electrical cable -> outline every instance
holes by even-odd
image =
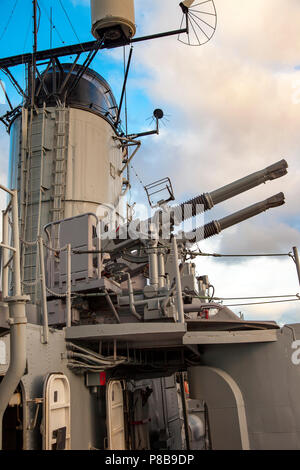
[[[221,297],[212,297],[212,300],[217,301],[239,300],[246,300],[267,299],[280,298],[297,297],[300,295],[298,294],[294,294],[292,295],[283,295],[265,296],[261,296],[241,297],[237,297],[239,298],[233,297],[229,297],[225,298]],[[194,297],[202,300],[209,299],[210,299],[210,297],[200,296],[196,296]]]
[[[291,302],[300,301],[300,298],[296,299],[289,300],[271,301],[265,302],[251,303],[237,304],[233,304],[223,305],[226,307],[246,306],[252,305],[256,305],[271,304],[278,303]]]
[[[127,137],[128,133],[128,112],[127,93],[127,88],[125,85],[124,101],[124,105],[125,125],[125,134]],[[123,48],[123,53],[124,73],[124,77],[126,77],[126,50],[124,45]],[[127,179],[129,187],[130,187],[130,167],[128,164],[127,169]]]
[[[6,33],[9,26],[11,20],[15,11],[16,7],[18,3],[18,0],[15,0],[15,2],[12,9],[7,22],[2,32],[0,37],[0,41],[1,41]]]
[[[62,8],[69,23],[75,36],[77,40],[81,45],[83,52],[85,52],[81,43],[83,42],[80,40],[78,35],[76,31],[68,14],[64,6],[63,5],[62,0],[59,0],[59,2]]]
[[[65,42],[62,37],[62,36],[54,23],[51,19],[43,3],[43,0],[39,0],[40,5],[43,11],[47,17],[50,24],[56,32],[59,37],[60,41],[64,44],[65,44]]]
[[[41,10],[38,2],[37,1],[37,6],[39,13],[39,15],[37,25],[37,34],[39,31],[41,19]]]
[[[208,253],[198,252],[189,251],[186,253],[195,256],[216,257],[277,257],[286,256],[290,257],[293,255],[290,253],[281,253],[254,254],[226,254]]]
[[[128,134],[128,112],[127,95],[127,90],[125,87],[125,93],[124,97],[125,101],[125,105],[124,109],[125,115],[125,129],[126,137]],[[126,59],[125,52],[126,50],[124,45],[123,49],[123,53],[124,71],[124,77],[126,73]]]
[[[32,19],[30,15],[28,26],[26,31],[24,44],[23,49],[23,53],[25,53],[26,45],[27,43],[30,30],[30,27]]]

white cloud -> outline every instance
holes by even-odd
[[[134,66],[139,73],[144,72],[144,79],[138,78],[133,84],[148,96],[155,107],[162,106],[171,116],[167,129],[162,128],[161,136],[147,139],[135,162],[139,175],[147,183],[168,175],[173,181],[178,201],[186,196],[212,190],[285,157],[289,164],[289,175],[237,197],[217,207],[207,215],[207,220],[220,217],[284,190],[288,204],[226,231],[221,235],[200,245],[202,250],[220,252],[288,252],[294,244],[300,245],[300,234],[296,227],[299,222],[299,192],[300,162],[298,156],[300,104],[296,104],[299,89],[292,88],[300,81],[300,71],[294,68],[299,65],[300,37],[300,4],[298,0],[253,0],[247,3],[236,0],[216,0],[218,15],[218,30],[212,41],[202,48],[190,48],[177,42],[176,37],[136,44]],[[285,293],[296,293],[299,288],[294,266],[290,260],[263,258],[225,262],[209,258],[200,258],[198,265],[199,274],[209,274],[218,296],[273,295]],[[137,36],[178,28],[181,15],[177,0],[135,0]],[[289,318],[298,320],[298,304],[271,304],[243,309],[247,318],[274,319]],[[7,148],[0,146],[0,179],[5,173],[3,154],[7,159]],[[89,4],[89,0],[72,0],[73,4]],[[116,59],[119,53],[111,52]]]
[[[217,33],[210,43],[200,48],[191,48],[181,45],[172,37],[135,46],[135,64],[147,69],[147,77],[140,84],[155,104],[159,103],[171,116],[171,121],[158,139],[151,139],[144,146],[144,153],[140,155],[135,164],[140,174],[147,178],[147,182],[169,175],[173,181],[177,198],[182,199],[185,194],[197,194],[214,189],[262,168],[285,157],[289,164],[289,175],[237,197],[217,207],[207,216],[207,220],[223,216],[282,191],[286,194],[286,205],[268,212],[227,231],[209,243],[224,252],[289,252],[293,245],[300,244],[300,232],[294,227],[299,218],[299,188],[300,166],[298,155],[300,105],[296,105],[293,85],[300,80],[300,72],[295,69],[299,59],[300,43],[299,29],[300,19],[300,3],[293,0],[256,0],[247,3],[236,0],[216,1],[219,23]],[[234,291],[239,296],[254,294],[271,295],[285,290],[295,292],[300,289],[290,260],[262,258],[245,262],[220,262],[213,259],[204,261],[201,257],[198,265],[202,275],[208,271],[212,281],[223,294]],[[176,2],[169,0],[148,3],[140,0],[136,2],[141,31],[145,34],[176,28],[180,17]],[[297,317],[297,307],[293,304],[273,304],[259,307],[246,308],[247,318],[280,318],[283,314]]]
[[[199,257],[196,263],[199,275],[207,274],[211,282],[216,288],[215,295],[222,298],[261,297],[265,296],[294,295],[299,293],[299,285],[295,265],[292,259],[287,257],[283,259],[279,258],[241,258],[238,263],[226,263],[222,257],[217,259],[204,257]],[[285,319],[290,318],[294,321],[300,322],[300,303],[296,302],[288,302],[284,303],[275,303],[251,306],[229,307],[236,313],[243,312],[245,319],[276,321],[280,322],[283,317]],[[221,237],[205,241],[200,246],[203,252],[220,253],[222,245],[222,235]],[[232,300],[223,301],[225,305],[239,304],[274,301],[284,299],[266,299]],[[237,252],[231,247],[230,254]]]

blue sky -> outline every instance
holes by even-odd
[[[299,185],[300,172],[299,149],[299,125],[300,105],[292,98],[300,87],[299,55],[300,51],[300,3],[293,0],[254,0],[246,3],[239,0],[215,0],[218,13],[218,30],[211,42],[200,48],[185,47],[173,38],[136,45],[128,86],[129,133],[149,128],[149,118],[156,107],[162,107],[169,116],[167,127],[162,127],[161,136],[144,139],[144,144],[134,163],[137,172],[147,184],[166,175],[171,177],[178,202],[189,196],[211,190],[265,167],[285,157],[289,164],[289,176],[256,189],[216,207],[207,217],[207,221],[228,214],[283,190],[286,194],[287,205],[244,223],[201,245],[204,251],[229,253],[236,252],[289,252],[294,245],[300,246]],[[202,258],[197,265],[199,274],[209,274],[218,296],[240,295],[260,295],[293,294],[300,290],[292,260],[263,259],[232,262]],[[91,40],[89,0],[62,0],[77,34],[72,29],[60,5],[59,0],[39,0],[42,13],[38,37],[39,49],[45,49],[50,47],[49,14],[52,5],[55,28],[53,32],[53,47],[74,43]],[[0,39],[0,57],[31,51],[31,0],[19,0],[8,28],[3,34],[15,0],[7,0],[1,4]],[[138,35],[178,28],[181,17],[177,0],[135,0]],[[118,101],[121,92],[123,73],[123,50],[100,52],[92,67],[110,83]],[[276,304],[269,306],[242,308],[246,318],[275,319],[281,322],[300,320],[298,304]],[[0,130],[0,178],[3,182],[7,171],[9,139],[2,126]],[[146,200],[142,189],[133,175],[132,198],[139,192],[141,200]],[[8,83],[7,90],[12,93],[14,104],[19,100]],[[15,71],[21,83],[24,79],[21,68]],[[0,112],[6,108],[0,104]]]
[[[52,8],[53,21],[55,28],[52,29],[52,47],[60,47],[64,45],[78,43],[78,39],[83,43],[94,39],[90,32],[91,27],[90,12],[86,1],[63,0],[63,5],[71,21],[71,26],[58,0],[39,0],[41,15],[38,37],[38,50],[50,49],[50,9]],[[32,0],[18,0],[14,13],[7,28],[7,24],[16,0],[7,0],[1,5],[2,19],[0,27],[0,58],[32,51]],[[102,75],[111,85],[116,98],[119,99],[124,72],[123,67],[123,51],[121,50],[115,53],[104,51],[99,54],[93,64],[93,68]],[[130,115],[134,132],[137,126],[141,127],[146,125],[145,120],[153,111],[152,106],[147,96],[135,87],[131,87],[129,82],[128,93],[128,98],[136,113]],[[18,67],[13,71],[20,82],[24,87],[24,67]],[[138,81],[145,73],[145,71],[133,66],[132,75]],[[10,84],[5,80],[9,94],[13,96],[13,101],[15,105],[19,100]]]

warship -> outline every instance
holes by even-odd
[[[164,114],[160,108],[153,112],[154,129],[130,135],[121,120],[134,44],[174,36],[188,45],[203,45],[213,38],[218,23],[214,1],[184,0],[178,8],[179,29],[137,38],[134,0],[91,0],[91,29],[94,39],[89,42],[39,51],[37,42],[39,1],[33,0],[34,47],[30,53],[0,59],[0,69],[21,96],[19,106],[13,107],[7,95],[9,109],[0,120],[10,134],[10,168],[8,185],[0,187],[7,197],[7,206],[2,214],[0,331],[0,449],[5,450],[134,450],[168,451],[300,449],[299,366],[300,324],[281,326],[272,321],[248,321],[238,316],[214,297],[208,275],[196,276],[195,258],[203,254],[194,245],[259,214],[285,204],[284,193],[277,194],[223,218],[206,223],[197,222],[214,206],[263,184],[287,175],[288,163],[283,160],[210,192],[203,193],[176,205],[171,180],[165,177],[145,187],[152,213],[143,219],[135,219],[125,199],[130,186],[129,168],[145,137],[158,134]],[[109,83],[90,66],[102,50],[129,47],[120,102],[116,101]],[[14,74],[15,67],[24,64],[27,84],[24,90]],[[295,247],[291,255],[300,274],[298,251]]]

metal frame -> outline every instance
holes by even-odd
[[[43,61],[50,59],[66,56],[85,53],[94,50],[98,41],[92,41],[88,42],[51,49],[36,52],[36,61]],[[103,44],[99,49],[112,49],[139,42],[167,37],[189,32],[187,28],[176,30],[135,38],[108,46]],[[0,69],[26,64],[32,64],[32,52],[20,55],[13,56],[6,58],[0,59]]]
[[[18,214],[18,194],[16,190],[11,190],[0,184],[0,190],[4,191],[12,197],[7,207],[3,212],[3,240],[0,246],[3,250],[2,269],[3,269],[2,282],[2,292],[4,300],[9,296],[8,289],[9,266],[12,260],[14,263],[14,268],[13,272],[14,278],[14,296],[22,296],[20,261],[20,242],[19,237]],[[8,216],[10,208],[12,212],[12,229],[14,246],[10,246],[9,235],[9,220]],[[8,252],[13,251],[13,256],[9,259]]]
[[[148,198],[148,201],[151,207],[155,208],[161,205],[175,200],[172,183],[169,177],[166,177],[149,184],[144,187],[145,190]],[[155,204],[152,200],[151,198],[152,196],[164,191],[167,190],[169,194],[169,198],[165,200],[161,201],[159,201]],[[155,190],[152,192],[150,191]],[[164,185],[163,187],[161,186]]]
[[[19,94],[23,97],[28,106],[30,104],[33,110],[36,96],[40,94],[42,88],[45,88],[44,77],[45,79],[45,73],[42,77],[37,66],[42,65],[49,60],[46,71],[50,70],[51,64],[56,69],[56,63],[60,69],[59,57],[77,55],[72,66],[59,91],[60,94],[65,90],[76,64],[83,53],[89,53],[71,86],[65,95],[65,99],[74,89],[87,69],[94,59],[99,50],[116,48],[144,41],[176,35],[184,33],[188,33],[188,20],[186,20],[186,28],[145,36],[139,38],[125,39],[115,43],[106,42],[105,35],[99,40],[51,49],[41,51],[37,51],[38,46],[37,41],[37,0],[32,0],[33,10],[33,21],[34,25],[33,36],[33,52],[1,59],[0,60],[0,70],[6,74]],[[18,65],[26,65],[28,70],[28,94],[26,94],[8,69]],[[117,119],[115,126],[117,129],[119,125],[121,111],[132,57],[132,49],[131,49],[128,61]],[[20,111],[20,107],[13,108],[13,107],[7,95],[7,100],[10,105],[11,111],[0,118],[8,130],[12,121]],[[157,123],[157,130],[139,134],[139,136],[158,134],[158,120]],[[41,81],[36,94],[36,78]]]
[[[9,307],[10,317],[9,321],[10,325],[10,358],[9,367],[3,380],[0,385],[0,449],[2,449],[2,425],[4,413],[8,405],[9,401],[14,393],[25,371],[27,355],[26,354],[26,325],[27,321],[26,317],[25,304],[30,298],[22,295],[20,259],[20,245],[19,232],[18,209],[18,194],[16,190],[11,190],[0,184],[0,190],[4,191],[12,197],[5,211],[3,211],[3,241],[0,245],[4,251],[2,259],[2,288],[4,300],[9,303]],[[9,276],[9,267],[12,260],[14,262],[13,277],[13,296],[9,296],[9,290],[8,286]],[[15,246],[10,245],[9,236],[9,222],[8,215],[10,209],[12,213],[12,225],[13,245]],[[13,255],[9,259],[7,251],[12,251]]]

